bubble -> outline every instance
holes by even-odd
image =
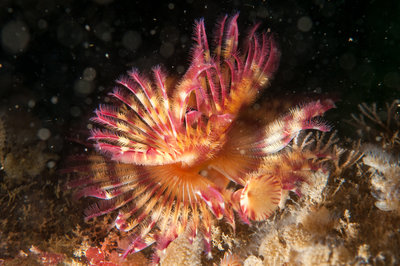
[[[384,83],[387,87],[392,88],[400,88],[400,74],[397,72],[388,72],[384,77]]]
[[[176,27],[166,25],[160,32],[160,40],[167,42],[176,43],[179,41],[180,32]]]
[[[187,35],[183,35],[180,37],[180,41],[183,45],[184,44],[190,41],[190,39]]]
[[[177,71],[179,74],[183,74],[185,71],[185,67],[182,65],[178,65],[177,67]]]
[[[39,29],[42,30],[43,30],[47,29],[48,25],[47,21],[43,19],[40,19],[37,24]]]
[[[94,86],[92,82],[87,80],[81,79],[79,80],[77,80],[74,85],[74,91],[78,94],[76,95],[85,96],[93,92],[94,88]]]
[[[89,81],[93,81],[95,79],[96,75],[97,74],[95,69],[91,67],[87,67],[89,68],[85,68],[83,72],[83,79]]]
[[[85,32],[82,27],[78,23],[71,21],[67,21],[60,25],[57,30],[57,37],[60,43],[61,43],[66,46],[71,48],[76,46],[83,41],[84,36]]]
[[[72,108],[71,106],[70,113],[73,117],[79,117],[81,114],[82,113],[80,108],[76,106],[73,106]]]
[[[94,100],[88,97],[84,100],[85,104],[90,105],[91,105],[93,101]]]
[[[96,24],[93,31],[96,36],[100,39],[106,42],[111,41],[112,39],[112,29],[109,24],[102,22],[103,23]]]
[[[167,58],[173,55],[174,53],[174,46],[173,44],[169,42],[166,42],[162,44],[160,48],[160,54],[165,58]]]
[[[356,67],[354,71],[354,75],[352,75],[352,79],[353,78],[362,85],[367,86],[371,86],[371,84],[374,78],[374,70],[372,66],[368,64],[364,64]]]
[[[342,68],[348,70],[350,70],[354,68],[356,64],[356,59],[354,55],[349,53],[344,53],[346,54],[341,55],[339,59],[339,63]]]
[[[47,164],[47,167],[50,169],[55,167],[56,164],[55,161],[51,161],[53,160],[49,161]]]
[[[57,96],[53,96],[53,98],[52,96],[50,100],[52,104],[57,104],[58,102],[58,97]]]
[[[35,100],[32,99],[28,101],[28,106],[29,108],[33,108],[36,104]]]
[[[269,15],[268,9],[265,7],[262,6],[258,8],[257,11],[257,17],[259,17],[264,19],[268,17]]]
[[[7,51],[11,53],[18,53],[23,52],[26,48],[28,44],[30,39],[30,35],[27,27],[25,23],[21,21],[9,21],[3,28],[1,32],[1,39],[3,48]]]
[[[312,28],[312,22],[311,18],[307,16],[302,16],[297,22],[297,26],[300,31],[307,32]]]
[[[302,41],[300,41],[296,43],[295,50],[297,54],[301,54],[305,53],[308,47],[308,44]]]
[[[327,1],[325,1],[323,8],[321,10],[322,15],[326,17],[332,17],[335,13],[336,5],[333,3],[331,3]]]
[[[39,139],[44,141],[48,139],[51,135],[51,133],[49,129],[45,128],[42,128],[38,130],[37,135]]]
[[[141,34],[135,31],[129,31],[125,33],[122,39],[122,43],[124,47],[130,50],[135,50],[139,48],[142,42]]]
[[[174,9],[175,5],[173,3],[169,3],[168,6],[169,9],[172,10]]]

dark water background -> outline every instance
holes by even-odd
[[[204,16],[209,37],[217,18],[240,11],[239,25],[243,36],[246,29],[255,22],[262,22],[262,29],[270,28],[277,34],[282,52],[281,66],[270,89],[283,95],[304,92],[330,93],[340,95],[339,108],[331,113],[332,124],[341,129],[341,120],[349,118],[349,113],[357,110],[356,105],[364,101],[383,103],[399,97],[400,83],[399,55],[400,33],[400,1],[326,1],[322,0],[306,1],[197,1],[193,0],[179,1],[164,1],[158,4],[151,1],[135,1],[101,0],[86,1],[60,0],[1,0],[0,5],[1,48],[0,53],[0,107],[3,111],[17,109],[27,110],[42,121],[42,128],[46,128],[49,146],[56,152],[61,152],[69,145],[65,138],[78,128],[84,128],[88,117],[92,116],[93,110],[111,88],[115,79],[133,66],[138,67],[144,73],[154,65],[162,64],[170,74],[181,74],[188,65],[193,21]]]

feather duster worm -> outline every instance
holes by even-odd
[[[296,190],[298,183],[305,180],[306,175],[298,173],[315,170],[309,156],[302,157],[279,153],[301,130],[310,129],[329,131],[329,127],[317,118],[335,105],[330,100],[316,101],[294,108],[269,123],[264,124],[256,119],[243,119],[240,112],[252,104],[263,88],[267,86],[278,66],[280,55],[275,39],[270,33],[257,33],[258,25],[251,28],[245,40],[245,46],[239,49],[238,44],[239,35],[237,21],[238,15],[229,18],[225,16],[218,24],[211,51],[208,41],[203,20],[197,21],[194,30],[194,45],[190,67],[177,85],[171,86],[160,67],[154,67],[151,79],[140,74],[137,70],[133,70],[117,81],[117,86],[111,94],[116,100],[116,105],[101,105],[96,111],[93,121],[99,126],[90,133],[99,155],[88,156],[85,160],[78,160],[71,171],[78,177],[69,183],[69,187],[76,189],[75,198],[94,197],[102,200],[85,210],[87,219],[105,214],[118,209],[119,213],[114,224],[119,230],[130,231],[129,244],[126,248],[125,255],[139,251],[156,242],[157,251],[164,249],[184,231],[193,239],[200,232],[204,239],[206,253],[210,255],[211,229],[215,220],[225,218],[229,224],[235,227],[234,211],[245,222],[264,220],[270,216],[278,206],[283,190]]]

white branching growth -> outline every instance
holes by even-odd
[[[375,102],[370,106],[365,103],[360,104],[358,107],[360,111],[359,115],[352,114],[353,119],[352,124],[358,128],[358,133],[363,139],[367,139],[370,142],[381,145],[383,149],[393,149],[395,146],[400,147],[400,118],[399,120],[400,99],[396,99],[391,103],[386,103],[386,110],[378,110]]]
[[[370,166],[371,178],[371,186],[373,190],[373,196],[378,200],[375,203],[376,207],[384,211],[394,211],[400,214],[400,165],[399,167],[400,160],[392,155],[386,152],[381,149],[371,145],[365,145],[365,155],[363,159],[364,164]]]
[[[386,103],[386,110],[380,110],[374,102],[371,106],[364,103],[359,105],[360,115],[351,115],[355,123],[359,128],[359,133],[362,138],[369,142],[363,146],[363,151],[365,155],[362,162],[369,167],[370,177],[370,183],[372,191],[372,195],[378,200],[375,203],[376,207],[384,211],[394,211],[400,214],[400,168],[399,164],[400,138],[400,121],[399,117],[400,99],[396,99],[391,103]]]

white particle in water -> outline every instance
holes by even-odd
[[[39,139],[44,141],[48,139],[51,135],[51,133],[49,129],[45,128],[42,128],[38,130],[37,135]]]
[[[93,92],[94,88],[94,84],[92,82],[85,79],[79,79],[81,80],[77,80],[74,85],[74,91],[80,96],[85,96]]]
[[[29,42],[30,38],[30,34],[27,27],[25,23],[21,21],[9,21],[3,28],[1,32],[1,41],[3,48],[7,51],[11,53],[18,53],[23,52],[26,48]]]
[[[312,26],[312,22],[311,18],[307,16],[302,16],[297,22],[297,26],[299,30],[303,32],[307,32],[311,30]]]
[[[57,104],[58,102],[58,97],[57,96],[53,96],[53,98],[52,96],[50,100],[52,104]]]
[[[56,163],[54,161],[50,161],[47,163],[47,167],[50,169],[55,167]]]
[[[32,99],[28,101],[28,106],[29,108],[33,108],[36,104],[35,100]]]
[[[83,74],[83,79],[89,81],[93,81],[95,79],[96,75],[97,74],[95,69],[91,67],[88,67],[84,69]]]

